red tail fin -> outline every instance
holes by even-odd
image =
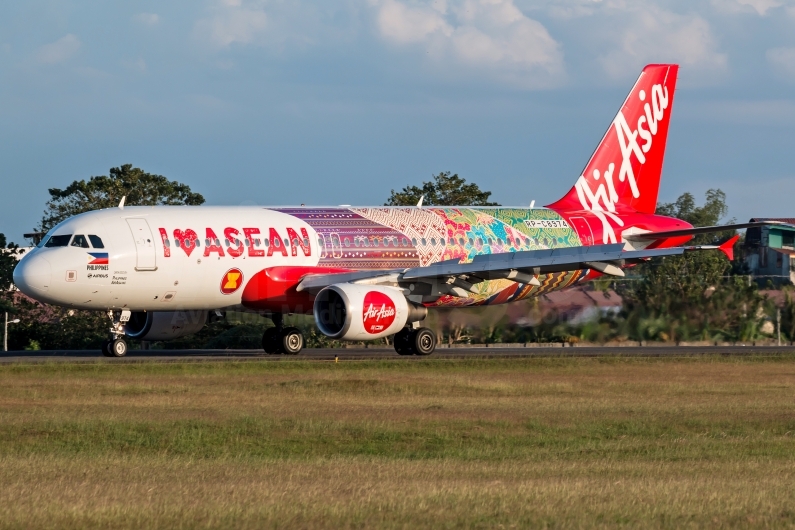
[[[577,182],[567,195],[549,207],[558,210],[590,210],[614,212],[628,212],[655,213],[669,124],[678,72],[678,65],[647,65],[642,72]]]

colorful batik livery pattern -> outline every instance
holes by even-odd
[[[287,208],[277,210],[307,222],[317,232],[319,240],[320,256],[319,267],[349,268],[357,270],[378,269],[400,269],[420,266],[419,249],[412,245],[409,235],[392,226],[360,215],[355,209],[341,208]]]
[[[457,259],[468,262],[478,255],[579,246],[581,242],[579,236],[556,212],[547,209],[400,207],[375,208],[289,208],[277,210],[301,219],[316,230],[320,249],[320,266],[357,269],[403,269],[429,265],[444,260]],[[444,296],[427,305],[446,307],[499,304],[523,299],[566,287],[584,278],[584,271],[571,271],[538,276],[540,286],[525,285],[508,280],[492,280],[475,284],[477,292],[468,297]]]

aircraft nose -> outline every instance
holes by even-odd
[[[13,279],[14,285],[27,295],[35,298],[37,293],[46,292],[50,287],[52,276],[51,264],[43,256],[33,254],[25,256],[15,268],[13,274]]]

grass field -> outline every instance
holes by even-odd
[[[57,364],[0,366],[0,528],[217,528],[324,527],[328,528],[699,527],[795,527],[795,356],[768,358],[633,359],[520,359],[465,361],[438,360],[328,363],[282,362],[211,364]]]

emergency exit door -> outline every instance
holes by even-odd
[[[141,218],[128,218],[127,222],[131,231],[135,243],[137,258],[135,270],[140,271],[152,271],[157,269],[156,264],[156,258],[155,245],[151,230],[146,220]]]

